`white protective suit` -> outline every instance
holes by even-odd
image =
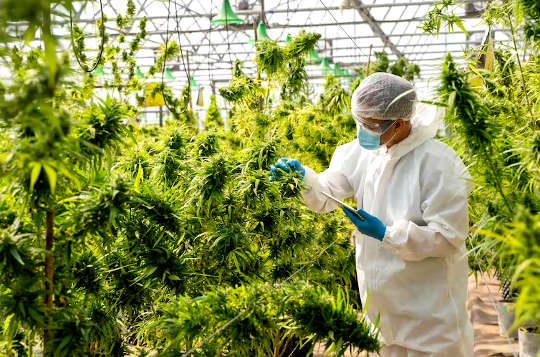
[[[306,166],[304,200],[310,209],[322,213],[337,209],[336,205],[320,193],[324,190],[342,200],[354,195],[358,207],[379,218],[388,227],[382,242],[355,231],[356,263],[360,293],[365,303],[368,292],[367,316],[373,322],[380,312],[380,328],[383,345],[382,356],[402,357],[407,356],[467,357],[473,356],[473,330],[468,318],[466,307],[468,264],[466,255],[465,240],[468,233],[468,217],[467,198],[472,186],[463,163],[454,151],[445,144],[434,139],[439,124],[434,107],[420,109],[412,120],[412,129],[409,136],[387,150],[386,146],[374,151],[362,149],[357,140],[336,148],[328,169],[319,174]]]

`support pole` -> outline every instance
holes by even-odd
[[[260,0],[261,11],[260,14],[261,19],[260,21],[264,23],[266,25],[267,23],[265,15],[265,5],[264,0]]]
[[[373,45],[371,43],[369,50],[368,62],[367,63],[365,77],[369,76],[369,72],[370,66],[371,57]]]
[[[53,337],[52,326],[53,292],[54,265],[53,256],[54,226],[54,208],[49,208],[46,213],[46,225],[45,248],[47,252],[45,258],[45,282],[44,287],[46,292],[44,298],[47,314],[43,334],[44,356],[48,357],[53,355],[53,350],[52,341]]]
[[[371,14],[369,10],[364,5],[361,0],[353,0],[357,11],[360,15],[363,21],[367,23],[375,35],[379,37],[385,46],[388,46],[392,53],[398,57],[403,57],[403,54],[399,50],[395,44],[391,41],[388,35],[384,32],[375,18]]]
[[[255,42],[255,47],[256,49],[258,38],[257,25],[255,21],[253,23],[254,34]],[[257,63],[256,65],[256,79],[259,84],[261,83],[261,77],[260,70]],[[263,98],[259,98],[259,104],[258,102],[259,110],[262,114],[263,108]],[[261,0],[261,6],[263,6],[263,1]]]
[[[189,51],[185,50],[186,56],[187,68],[188,76],[188,80],[189,98],[189,107],[192,111],[193,107],[192,106],[191,87],[191,79],[190,66]]]

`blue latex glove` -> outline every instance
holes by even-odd
[[[344,208],[342,208],[345,213],[354,224],[357,228],[359,232],[372,237],[382,242],[386,231],[386,226],[382,223],[380,219],[374,216],[369,214],[361,209],[356,212],[366,220],[361,220],[348,210]]]
[[[294,159],[286,158],[280,158],[275,165],[271,165],[270,168],[271,172],[270,177],[270,181],[279,180],[283,174],[281,170],[285,172],[298,172],[302,178],[305,176],[305,170],[298,160]]]

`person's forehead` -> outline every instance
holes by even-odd
[[[370,118],[358,118],[363,122],[365,122],[377,124],[383,124],[388,122],[387,120],[383,120]]]

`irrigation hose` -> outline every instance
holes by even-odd
[[[97,67],[101,61],[104,49],[105,41],[105,19],[102,0],[99,0],[100,5],[101,21],[100,31],[101,41],[99,47],[99,52],[95,62],[90,70],[85,62],[84,65],[76,52],[75,47],[75,43],[73,37],[73,21],[72,10],[71,7],[69,11],[70,27],[70,37],[73,49],[74,55],[81,69],[86,72],[89,73],[93,72]]]

